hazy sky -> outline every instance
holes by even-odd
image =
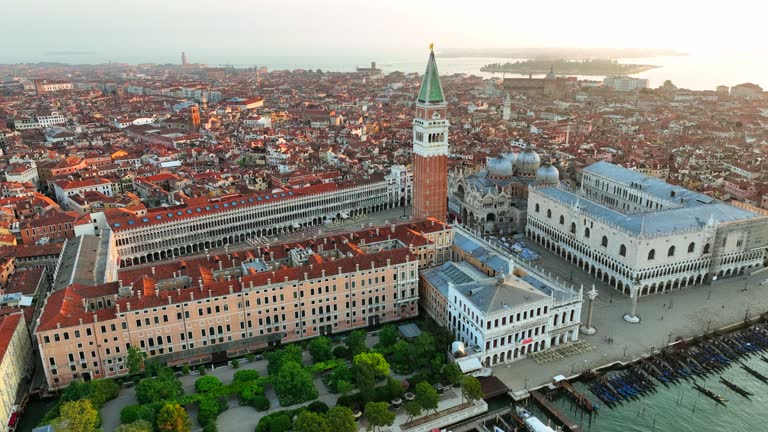
[[[193,61],[209,61],[254,54],[276,58],[359,55],[369,52],[379,56],[414,52],[421,56],[431,40],[438,48],[567,46],[572,47],[632,47],[671,48],[689,51],[766,51],[765,20],[768,4],[760,0],[704,1],[655,0],[613,1],[594,0],[506,1],[398,0],[377,1],[253,0],[3,0],[0,8],[5,19],[0,27],[0,62],[59,60],[71,61],[76,52],[82,52],[83,62],[107,59],[117,61],[157,61],[178,62],[179,52],[186,49]]]

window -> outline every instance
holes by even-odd
[[[564,223],[564,216],[561,215],[559,219],[559,222],[562,226]]]
[[[675,246],[670,246],[670,248],[668,250],[668,257],[670,257],[674,256],[675,250]]]
[[[601,242],[601,246],[606,247],[608,246],[608,240],[606,236],[603,236]]]
[[[540,212],[540,207],[538,203],[536,204],[535,205],[535,212],[538,213]]]
[[[550,218],[552,217],[552,213],[550,209],[548,209],[547,212],[547,217]]]
[[[710,244],[707,244],[704,246],[703,253],[706,254],[710,253]]]
[[[688,253],[693,253],[695,248],[695,243],[693,242],[691,242],[688,247]]]
[[[573,234],[577,233],[576,232],[576,224],[574,223],[571,224],[570,232]]]
[[[655,249],[651,249],[648,253],[648,260],[652,260],[655,259]]]
[[[626,257],[626,252],[627,250],[625,245],[623,243],[621,246],[620,244],[620,248],[619,252],[620,256],[625,257]]]
[[[590,238],[590,230],[587,226],[587,228],[585,228],[584,235],[585,238]]]

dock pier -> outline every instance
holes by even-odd
[[[564,430],[571,432],[581,432],[582,428],[561,412],[547,399],[540,393],[535,390],[531,390],[530,393],[531,397],[544,409],[545,409],[548,416],[556,418],[561,423],[564,425]]]

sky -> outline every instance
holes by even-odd
[[[358,58],[363,55],[391,57],[414,52],[421,57],[431,41],[439,48],[594,47],[621,48],[668,48],[691,52],[711,52],[768,53],[764,29],[768,3],[756,0],[709,1],[669,0],[604,1],[600,0],[499,1],[411,0],[279,0],[36,0],[3,0],[2,13],[5,18],[0,30],[0,63],[32,61],[75,61],[178,62],[181,50],[187,51],[192,61],[238,63],[238,59],[256,55],[276,60],[300,57],[312,60],[327,56]]]

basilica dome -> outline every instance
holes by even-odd
[[[513,164],[508,158],[501,156],[496,156],[488,161],[487,164],[488,177],[494,179],[502,179],[511,177],[513,174]]]
[[[517,156],[515,153],[509,152],[504,152],[501,156],[506,159],[514,166],[515,162],[516,162]]]
[[[534,177],[541,164],[540,157],[534,150],[528,147],[518,154],[514,167],[516,172],[519,176],[523,176]]]
[[[541,184],[555,185],[559,183],[560,180],[559,175],[559,170],[554,166],[548,163],[544,163],[536,172],[536,181]]]

